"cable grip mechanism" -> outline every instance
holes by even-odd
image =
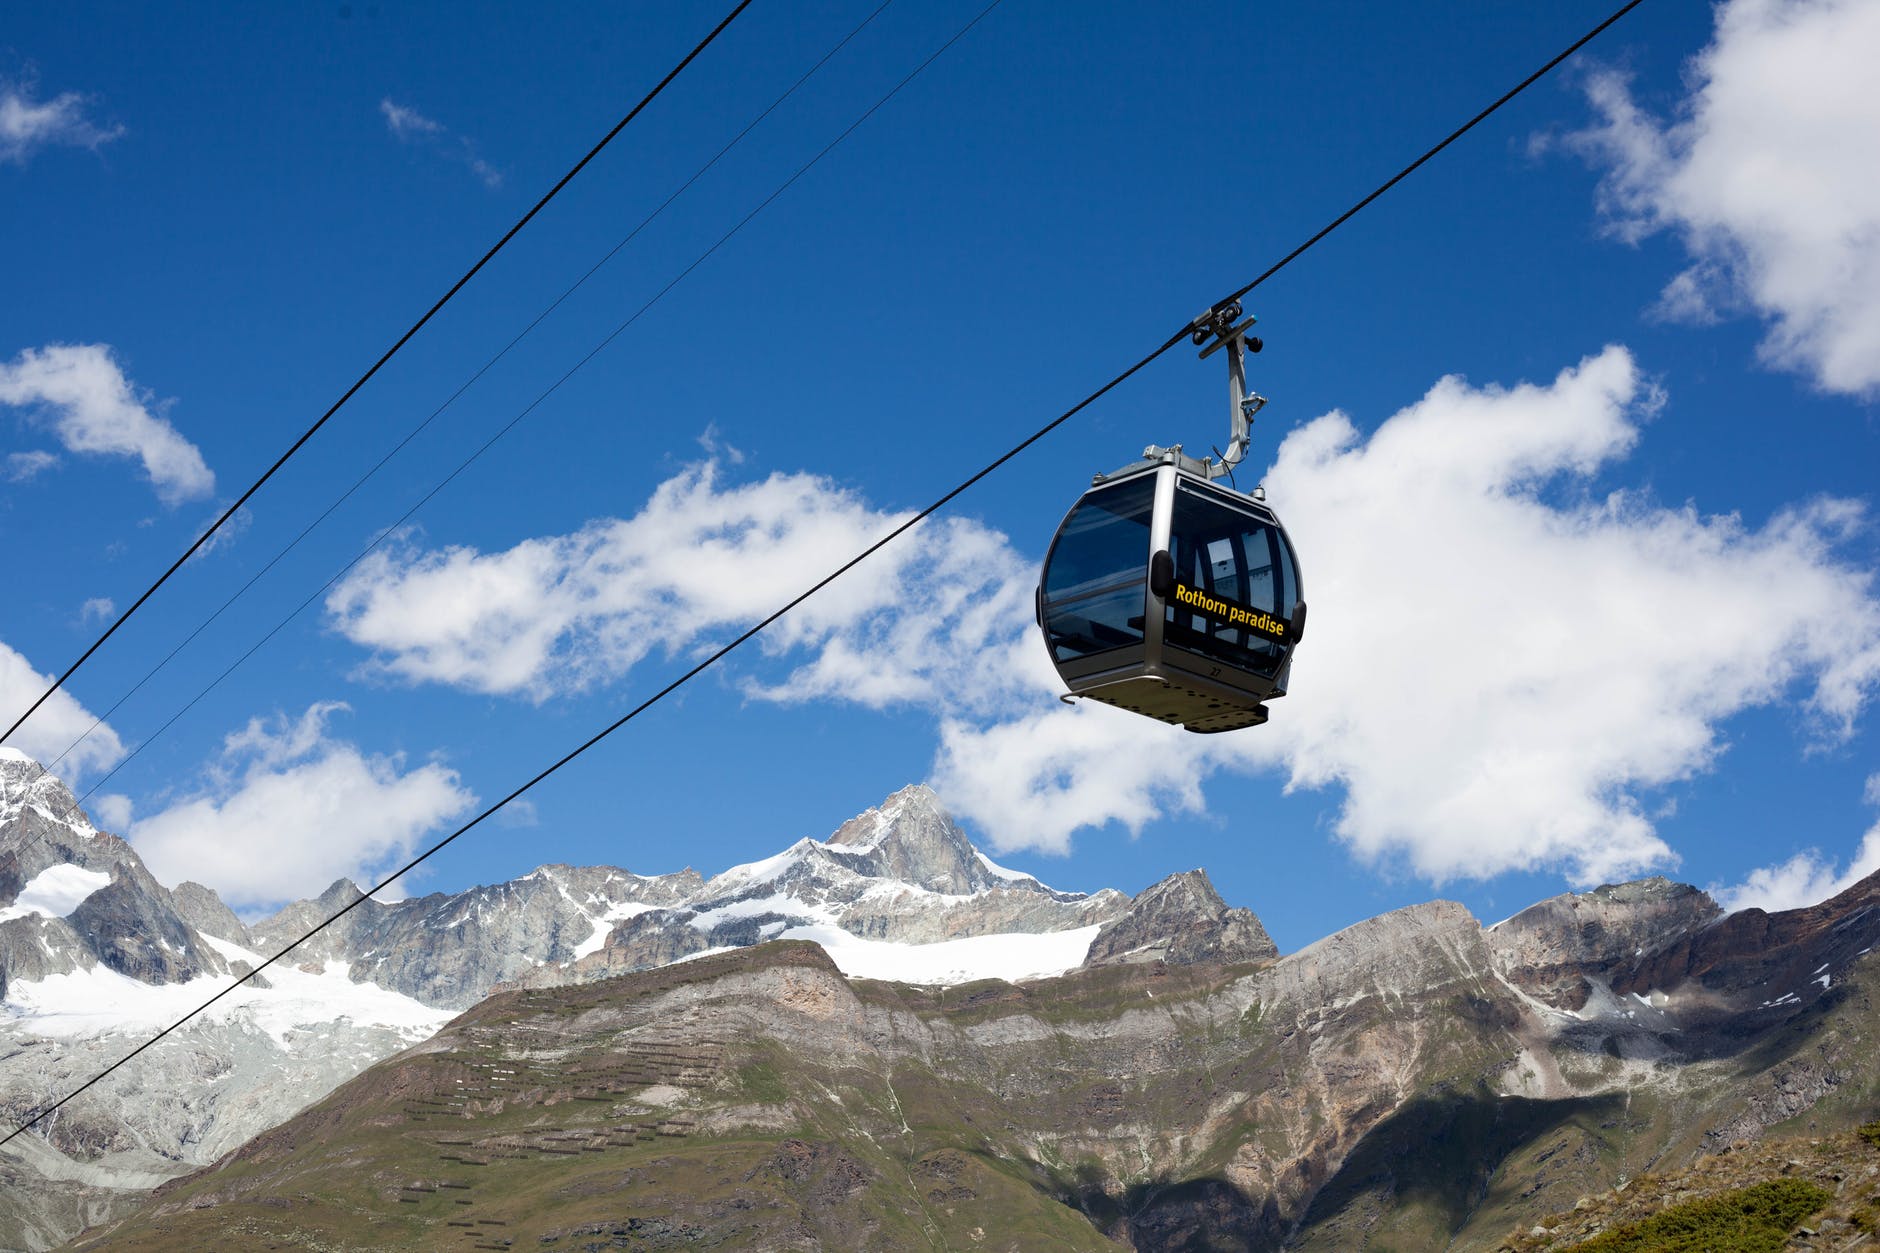
[[[1230,438],[1227,448],[1217,456],[1198,460],[1183,453],[1180,444],[1165,448],[1153,444],[1144,450],[1146,460],[1173,460],[1182,467],[1210,479],[1224,478],[1247,455],[1253,419],[1266,402],[1266,397],[1247,391],[1245,379],[1245,353],[1258,353],[1264,348],[1261,338],[1246,334],[1258,319],[1246,315],[1238,298],[1209,308],[1192,321],[1189,332],[1192,344],[1202,348],[1198,358],[1205,359],[1225,347],[1228,356],[1230,403]]]

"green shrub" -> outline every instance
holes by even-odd
[[[1830,1201],[1831,1193],[1802,1179],[1783,1178],[1675,1206],[1649,1218],[1620,1226],[1572,1247],[1578,1253],[1780,1253],[1795,1227]]]
[[[1857,1134],[1870,1145],[1880,1149],[1880,1121],[1873,1121],[1861,1125],[1857,1129]]]

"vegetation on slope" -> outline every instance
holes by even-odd
[[[1603,1194],[1582,1198],[1572,1211],[1548,1216],[1535,1226],[1511,1235],[1499,1246],[1506,1253],[1738,1253],[1786,1249],[1800,1245],[1828,1250],[1869,1244],[1880,1221],[1880,1125],[1870,1124],[1855,1131],[1809,1137],[1775,1137],[1757,1142],[1739,1141],[1680,1170],[1642,1174]]]
[[[1802,1221],[1826,1207],[1833,1195],[1818,1185],[1800,1179],[1782,1178],[1677,1205],[1646,1219],[1629,1223],[1571,1247],[1578,1253],[1779,1253]]]

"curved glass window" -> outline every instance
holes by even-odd
[[[1061,661],[1130,645],[1140,646],[1143,640],[1146,578],[1155,487],[1153,475],[1087,494],[1063,523],[1047,558],[1043,587],[1043,624],[1054,658]]]
[[[1171,518],[1170,546],[1177,586],[1165,609],[1165,643],[1262,676],[1272,676],[1285,658],[1290,639],[1290,621],[1298,599],[1297,577],[1289,546],[1281,529],[1222,495],[1178,479]]]

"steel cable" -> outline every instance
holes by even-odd
[[[754,1],[740,0],[732,10],[513,225],[364,372],[314,423],[201,534],[0,736],[2,745],[109,639],[277,473],[309,440],[571,181]]]
[[[807,600],[939,510],[1175,347],[1208,317],[1204,315],[1185,324],[1160,345],[927,506],[899,524],[799,594],[437,842],[199,1006],[58,1101],[39,1110],[0,1141],[5,1144],[216,1003],[421,864],[759,634]],[[1210,314],[1246,295],[1516,96],[1644,1],[1632,0],[1333,221],[1251,281],[1210,306]]]

